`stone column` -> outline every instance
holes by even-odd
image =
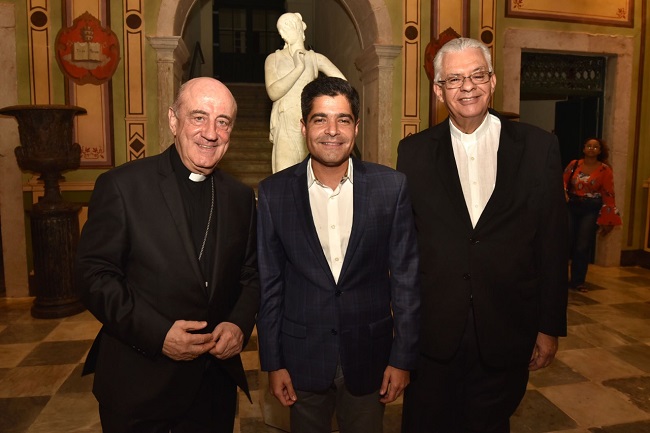
[[[182,81],[183,73],[183,66],[188,62],[190,55],[188,50],[184,42],[180,36],[148,36],[147,38],[152,47],[156,50],[157,55],[158,97],[158,126],[159,146],[160,152],[164,151],[173,141],[173,137],[169,129],[168,116],[168,108],[172,104],[177,91]]]
[[[393,80],[394,60],[400,54],[401,46],[397,45],[384,45],[374,44],[365,49],[355,62],[356,66],[361,72],[361,79],[363,84],[361,121],[365,123],[362,153],[362,159],[393,167],[392,152],[394,144],[392,140]]]

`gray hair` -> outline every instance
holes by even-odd
[[[437,52],[433,62],[435,74],[434,82],[442,80],[441,74],[443,58],[445,54],[452,52],[461,52],[467,49],[473,49],[471,48],[479,49],[483,55],[487,64],[488,64],[489,72],[493,72],[493,68],[491,54],[489,48],[483,43],[475,39],[467,38],[455,38],[448,42]]]

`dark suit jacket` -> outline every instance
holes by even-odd
[[[172,416],[187,409],[198,389],[207,363],[212,358],[233,377],[240,388],[249,392],[239,355],[221,362],[207,353],[193,361],[173,361],[160,353],[166,335],[175,320],[203,320],[209,323],[203,332],[211,332],[219,322],[228,321],[238,325],[248,340],[259,304],[259,284],[256,261],[256,213],[254,192],[219,170],[215,171],[216,250],[213,275],[208,279],[211,285],[207,290],[199,266],[177,180],[174,174],[168,150],[162,154],[123,165],[99,176],[89,206],[89,214],[79,242],[76,272],[85,305],[104,324],[87,359],[86,371],[95,371],[94,392],[101,405],[149,416]]]
[[[307,182],[307,160],[267,178],[259,186],[258,244],[262,300],[258,321],[258,338],[262,370],[269,371],[287,368],[295,388],[304,391],[320,391],[328,388],[333,381],[339,356],[348,390],[357,395],[373,392],[380,388],[384,370],[388,364],[401,369],[413,369],[416,361],[419,320],[419,286],[417,278],[417,252],[413,220],[404,176],[389,168],[353,159],[353,225],[341,273],[337,285],[327,263],[311,214]]]
[[[425,355],[438,360],[446,360],[452,357],[459,345],[471,305],[473,305],[478,340],[482,357],[490,365],[497,367],[527,364],[531,356],[538,331],[554,336],[566,335],[567,273],[566,243],[567,221],[558,144],[554,136],[536,127],[502,118],[497,163],[497,177],[494,191],[474,229],[473,229],[462,191],[452,147],[449,120],[402,140],[399,146],[397,168],[406,174],[409,182],[420,248],[423,320],[421,338],[421,350]]]

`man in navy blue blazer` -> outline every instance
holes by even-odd
[[[268,371],[270,392],[285,406],[291,406],[291,432],[328,433],[334,411],[341,430],[349,432],[381,432],[384,406],[402,394],[417,360],[420,298],[416,236],[405,176],[387,167],[351,158],[359,123],[359,95],[348,82],[339,78],[326,77],[317,79],[306,86],[301,94],[302,128],[310,155],[301,163],[277,173],[260,183],[258,207],[258,255],[262,294],[258,323],[259,348],[262,370]]]

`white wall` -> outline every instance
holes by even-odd
[[[555,105],[558,100],[533,100],[529,101],[520,101],[520,121],[526,123],[530,123],[550,132],[554,132],[555,120]]]

